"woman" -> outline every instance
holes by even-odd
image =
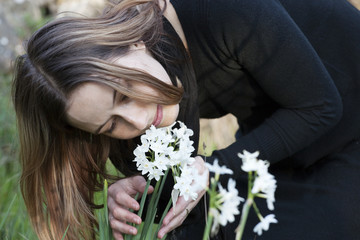
[[[278,184],[276,196],[275,213],[279,222],[262,235],[260,239],[356,239],[360,223],[360,211],[355,205],[360,199],[357,187],[360,183],[359,170],[360,113],[355,108],[360,101],[359,86],[360,66],[360,19],[359,12],[346,1],[324,0],[311,1],[275,0],[207,1],[203,0],[139,1],[124,0],[106,11],[103,16],[92,19],[58,19],[48,24],[35,33],[27,43],[27,54],[18,59],[14,84],[14,101],[18,119],[23,167],[22,188],[31,219],[41,239],[59,238],[70,223],[69,238],[91,238],[94,233],[90,229],[94,223],[92,193],[100,188],[96,173],[105,178],[104,163],[108,156],[117,167],[129,177],[119,180],[110,186],[108,203],[114,236],[120,240],[124,233],[137,234],[126,222],[139,224],[141,220],[127,209],[137,210],[139,206],[133,199],[135,193],[144,191],[144,178],[136,176],[131,154],[139,135],[151,125],[165,126],[178,119],[194,130],[196,142],[198,134],[198,117],[214,118],[231,112],[238,118],[240,129],[235,143],[223,150],[215,151],[208,161],[218,158],[221,164],[233,169],[241,197],[246,195],[246,176],[240,171],[241,162],[237,157],[237,152],[260,150],[260,158],[269,160]],[[200,197],[196,202],[179,199],[176,211],[170,210],[157,236],[162,236],[179,226],[170,236],[180,239],[201,239],[204,223],[204,203]],[[217,239],[234,239],[234,231],[239,219],[220,230]],[[252,227],[258,220],[250,213],[244,239],[254,239]],[[202,158],[197,156],[196,168],[206,172]],[[266,206],[259,201],[260,212],[266,212]],[[47,205],[46,213],[42,207],[43,201]],[[50,229],[46,224],[49,217]]]

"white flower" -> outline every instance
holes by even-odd
[[[214,172],[216,174],[221,174],[219,175],[226,174],[233,174],[233,171],[225,166],[221,166],[221,167],[219,166],[218,161],[216,158],[213,163],[213,165],[212,165],[208,163],[206,163],[206,165],[208,168],[210,172]]]
[[[191,199],[196,200],[198,196],[197,192],[198,188],[196,182],[194,181],[198,176],[199,175],[197,169],[191,167],[187,165],[182,168],[181,169],[181,176],[175,176],[175,182],[176,182],[173,188],[180,191],[180,196],[183,196],[185,201],[188,201],[190,197]]]
[[[149,174],[148,176],[149,180],[152,180],[154,177],[156,181],[159,181],[160,177],[164,175],[164,173],[161,169],[155,168],[152,169],[154,170],[150,173]]]
[[[271,192],[268,192],[266,195],[266,199],[267,205],[269,210],[274,210],[275,194],[274,195],[275,190]]]
[[[268,173],[264,173],[260,175],[258,175],[255,179],[254,184],[252,189],[252,193],[259,193],[260,191],[266,193],[270,191],[275,191],[276,187],[276,181],[273,175],[272,175]]]
[[[257,158],[259,155],[259,151],[257,151],[253,153],[251,153],[245,150],[243,150],[243,154],[239,153],[238,154],[239,157],[243,159],[243,161],[246,161],[250,160],[250,161],[254,159],[258,159]]]
[[[151,173],[153,170],[153,163],[145,159],[146,160],[140,161],[137,162],[137,167],[139,171],[142,171],[142,175],[144,175],[148,173]]]
[[[185,200],[197,198],[197,192],[199,187],[194,180],[199,178],[197,170],[192,169],[190,166],[195,160],[191,155],[194,150],[193,143],[190,138],[193,134],[192,130],[187,128],[184,123],[178,121],[180,128],[174,128],[175,123],[168,127],[162,128],[155,128],[153,125],[140,137],[141,143],[134,151],[136,165],[139,171],[141,171],[143,175],[147,174],[150,180],[154,178],[158,181],[165,173],[168,168],[171,167],[175,178],[174,190],[172,195],[173,202],[176,202],[178,196],[183,196]]]
[[[172,193],[171,191],[171,196],[172,202],[174,209],[174,214],[176,211],[176,203],[178,199],[180,192],[178,189],[173,188]]]
[[[268,215],[264,218],[254,227],[253,231],[259,235],[259,236],[262,235],[262,230],[267,231],[269,228],[270,223],[275,223],[279,222],[275,219],[275,215],[273,214],[269,214],[271,215]]]
[[[238,191],[235,186],[236,184],[234,180],[233,179],[229,179],[228,184],[228,188],[227,192],[219,183],[219,194],[221,195],[221,199],[223,202],[221,206],[219,207],[221,211],[221,213],[219,217],[219,222],[222,226],[226,226],[227,222],[232,223],[235,219],[234,215],[236,215],[240,214],[238,207],[239,206],[241,201],[244,201],[244,199],[238,196]]]
[[[187,128],[185,124],[179,121],[178,122],[180,126],[180,129],[173,129],[174,134],[177,138],[182,139],[188,138],[193,135],[193,131],[192,130]]]
[[[173,149],[173,147],[168,147],[166,143],[165,145],[162,141],[158,140],[159,141],[154,141],[150,143],[150,148],[153,152],[154,150],[155,155],[158,155],[162,153],[168,153],[172,151]]]
[[[238,155],[242,160],[242,165],[241,167],[243,171],[248,172],[254,172],[252,171],[260,172],[258,171],[264,172],[262,171],[267,171],[269,165],[268,161],[258,160],[257,158],[259,154],[259,152],[257,151],[253,153],[250,153],[245,150],[242,152],[245,154],[238,153]]]
[[[257,163],[258,164],[257,168],[257,172],[259,175],[264,174],[268,174],[268,169],[270,165],[270,163],[266,160],[261,160],[259,159]]]
[[[161,170],[166,171],[168,169],[169,163],[169,159],[163,154],[161,155],[157,155],[156,154],[155,159],[153,163],[155,167],[156,165],[156,168]]]
[[[235,186],[236,182],[232,179],[229,179],[228,184],[228,190],[224,189],[220,184],[218,184],[219,190],[218,194],[216,198],[219,199],[216,208],[211,208],[210,211],[213,217],[213,224],[211,232],[213,236],[219,230],[219,224],[225,226],[228,222],[230,223],[236,220],[234,216],[240,214],[239,207],[241,201],[244,201],[244,199],[238,196],[238,191]]]
[[[274,210],[275,195],[275,191],[277,187],[276,183],[277,183],[273,175],[262,169],[257,172],[257,175],[254,182],[252,190],[251,190],[253,194],[264,193],[262,194],[258,195],[266,198],[267,204],[269,210]]]
[[[202,175],[198,174],[198,171],[197,173],[194,177],[194,189],[195,191],[199,191],[207,188],[208,187],[209,175],[207,171],[204,171]]]
[[[241,167],[244,171],[249,172],[255,172],[255,179],[251,191],[253,194],[257,194],[257,196],[266,198],[267,204],[269,210],[274,210],[275,195],[274,193],[276,189],[276,181],[273,175],[272,175],[267,171],[270,165],[269,161],[257,159],[259,153],[258,151],[254,153],[250,153],[244,150],[243,153],[244,154],[238,153],[238,157],[242,158],[243,163]]]
[[[212,236],[216,235],[219,230],[219,219],[220,211],[219,213],[218,209],[214,208],[210,208],[209,210],[209,214],[213,216],[213,223],[211,229],[211,236]]]
[[[191,157],[192,152],[195,150],[192,146],[193,142],[194,141],[187,140],[189,141],[183,140],[181,140],[177,142],[177,144],[178,150],[173,152],[170,157],[171,161],[171,166],[178,165],[181,167],[185,166],[186,165],[190,165],[194,162],[194,158]]]
[[[145,141],[154,141],[158,136],[162,135],[162,130],[160,129],[155,128],[154,124],[153,126],[152,124],[149,129],[146,130],[145,134],[141,136],[141,140],[143,143],[143,139]]]

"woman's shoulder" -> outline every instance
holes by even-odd
[[[227,1],[221,0],[169,0],[175,8],[177,13],[180,17],[181,23],[185,22],[193,27],[203,27],[204,25],[213,26],[221,26],[230,24],[234,27],[241,27],[242,24],[251,24],[252,22],[261,20],[263,21],[274,16],[278,12],[284,12],[285,10],[278,0],[225,0]]]

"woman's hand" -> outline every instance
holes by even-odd
[[[204,189],[198,190],[198,197],[195,201],[190,198],[188,201],[185,201],[183,197],[179,197],[176,203],[175,209],[171,208],[165,217],[162,225],[158,233],[158,238],[162,238],[163,236],[182,224],[184,220],[185,220],[189,213],[197,204],[205,193]],[[199,156],[195,157],[195,161],[192,166],[196,167],[200,175],[206,174],[206,178],[207,180],[206,184],[208,185],[209,172],[202,157]]]
[[[128,225],[132,223],[141,224],[141,218],[134,213],[130,212],[130,209],[137,211],[140,207],[138,202],[134,198],[137,192],[141,194],[145,191],[146,181],[142,176],[135,176],[133,177],[125,178],[118,181],[109,186],[108,193],[108,199],[109,219],[110,225],[113,231],[113,235],[116,240],[123,240],[123,234],[127,234],[136,235],[137,231],[135,227]],[[150,186],[147,194],[152,193],[154,187]]]

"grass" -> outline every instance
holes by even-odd
[[[0,239],[36,239],[35,235],[31,227],[21,195],[19,187],[20,165],[17,156],[17,150],[18,148],[15,121],[15,116],[12,105],[10,95],[11,76],[7,74],[0,74],[0,146],[0,177],[1,181],[0,186]]]

